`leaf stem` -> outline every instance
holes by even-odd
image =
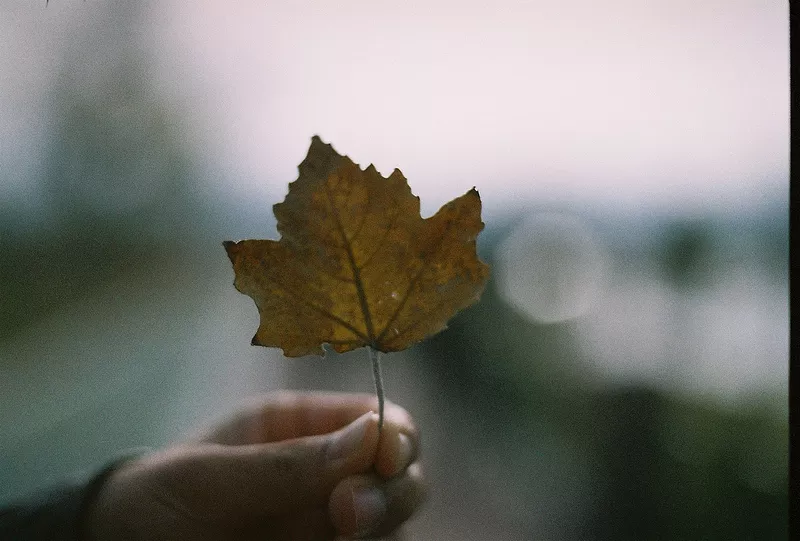
[[[378,399],[378,413],[379,415],[378,426],[379,434],[382,428],[384,416],[384,408],[385,398],[380,361],[380,354],[381,352],[367,345],[367,348],[371,361],[376,392]]]

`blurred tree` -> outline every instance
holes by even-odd
[[[702,221],[688,221],[680,220],[668,224],[664,230],[661,244],[656,246],[657,252],[655,256],[660,268],[664,271],[666,279],[671,285],[681,288],[690,288],[707,286],[713,278],[712,274],[715,267],[714,257],[715,237],[711,225]]]
[[[95,35],[98,60],[88,75],[76,57],[80,49],[65,53],[65,71],[56,78],[51,109],[42,113],[51,116],[54,126],[42,175],[38,182],[44,195],[44,216],[35,227],[9,220],[0,221],[0,340],[7,339],[19,329],[44,316],[62,304],[78,298],[114,278],[133,265],[152,265],[171,251],[191,243],[208,222],[207,206],[192,187],[193,172],[179,133],[180,124],[147,83],[145,57],[128,27],[135,26],[139,8],[113,5],[106,10],[125,10],[126,17],[105,17],[102,7],[98,12],[98,24],[110,23]]]

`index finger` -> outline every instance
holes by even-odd
[[[340,393],[281,391],[261,398],[261,407],[260,412],[264,428],[261,441],[269,442],[327,433],[340,429],[369,411],[378,412],[378,403],[375,395],[360,393]],[[385,422],[415,430],[410,416],[406,410],[395,404],[387,401],[385,405]],[[258,417],[259,411],[257,401],[254,412]]]
[[[250,398],[235,418],[211,433],[206,441],[231,445],[266,443],[329,433],[344,427],[368,411],[378,411],[377,399],[374,395],[362,393],[336,393],[313,391],[280,391]],[[385,407],[385,425],[391,425],[396,432],[406,434],[416,446],[417,429],[411,417],[405,409],[387,400]]]
[[[260,442],[271,442],[329,433],[347,425],[368,411],[378,411],[377,397],[370,394],[284,391],[263,397],[253,405],[252,414],[256,419],[261,416]],[[384,478],[389,478],[399,474],[419,456],[419,438],[418,431],[410,415],[404,408],[387,401],[384,410],[384,422],[374,463],[376,472]]]

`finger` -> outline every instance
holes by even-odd
[[[367,413],[341,429],[327,434],[265,444],[237,446],[211,445],[193,448],[171,460],[166,459],[160,469],[162,480],[181,494],[182,499],[191,501],[196,509],[205,509],[217,519],[226,521],[256,520],[326,503],[333,487],[342,479],[371,469],[378,446],[377,414]]]
[[[273,395],[264,407],[263,414],[265,425],[263,441],[278,441],[304,435],[318,434],[335,430],[368,411],[377,411],[377,397],[367,394],[281,392]],[[386,478],[396,475],[418,458],[419,444],[419,432],[410,415],[405,409],[391,402],[385,403],[384,424],[381,432],[378,452],[375,461],[375,468],[378,474]]]
[[[381,477],[388,478],[396,476],[404,470],[419,457],[419,434],[416,425],[396,422],[393,418],[384,422],[381,432],[378,450],[375,460],[375,470]]]
[[[290,392],[272,394],[264,403],[261,417],[265,428],[263,435],[265,441],[278,441],[290,438],[327,433],[342,427],[369,411],[378,412],[377,398],[372,394],[349,393]],[[392,421],[398,424],[413,426],[412,418],[405,409],[387,400],[385,407],[385,422]]]
[[[331,521],[341,535],[359,538],[363,537],[387,535],[396,529],[411,516],[424,500],[427,491],[420,463],[414,463],[401,475],[385,481],[375,476],[367,475],[358,475],[346,478],[334,488],[329,501]]]
[[[371,411],[377,411],[377,400],[374,395],[364,394],[282,391],[250,399],[235,418],[215,428],[206,436],[202,438],[204,441],[232,445],[238,445],[248,443],[265,443],[332,432],[348,424],[365,413]],[[385,407],[385,421],[405,427],[402,431],[412,436],[416,430],[408,411],[388,401]]]

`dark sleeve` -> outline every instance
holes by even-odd
[[[127,457],[113,462],[87,481],[74,481],[32,494],[27,497],[11,503],[0,508],[0,541],[84,541],[84,518],[89,505],[96,496],[108,476],[121,464],[132,457]]]

